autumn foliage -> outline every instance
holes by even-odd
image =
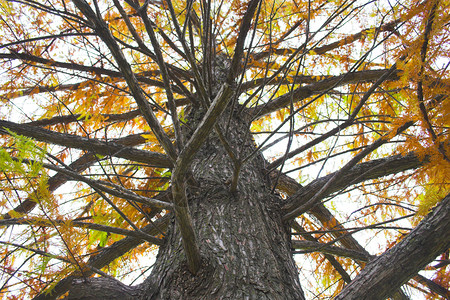
[[[184,126],[189,126],[188,114],[197,107],[211,107],[212,100],[223,91],[231,99],[228,106],[249,118],[249,124],[257,150],[262,152],[267,162],[266,168],[275,192],[285,199],[284,220],[292,227],[293,251],[307,299],[326,299],[336,297],[373,257],[397,245],[450,192],[450,104],[450,1],[310,1],[296,0],[230,1],[82,0],[10,1],[0,0],[0,204],[2,217],[0,221],[0,283],[2,300],[31,298],[51,289],[68,276],[112,276],[128,284],[140,282],[148,276],[159,245],[163,243],[167,216],[173,211],[172,191],[178,186],[174,163],[185,145],[196,147],[181,137]],[[448,249],[402,287],[406,294],[434,299],[447,296],[450,279]],[[230,147],[230,158],[235,165],[236,174],[223,180],[233,191],[241,168],[254,157],[242,157]],[[104,253],[128,237],[141,241],[116,256]],[[218,91],[214,68],[226,68],[224,90]],[[212,126],[206,129],[222,137],[225,148],[234,142],[226,139],[227,129]],[[359,167],[362,171],[345,182],[340,180]],[[164,224],[151,232],[142,229],[155,223]],[[97,257],[102,263],[93,264]]]

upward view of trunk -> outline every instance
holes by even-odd
[[[245,165],[239,175],[236,191],[231,193],[230,187],[234,171],[234,166],[227,151],[217,135],[213,131],[200,149],[193,160],[187,176],[188,187],[187,192],[190,211],[197,240],[199,244],[202,262],[199,271],[195,275],[190,272],[187,265],[180,232],[173,216],[169,222],[165,242],[160,248],[151,275],[141,284],[134,288],[107,281],[95,281],[90,284],[80,281],[72,283],[73,287],[68,299],[136,299],[140,297],[147,300],[154,299],[288,299],[297,300],[305,299],[300,283],[296,265],[293,259],[290,232],[290,228],[282,219],[281,208],[285,201],[272,191],[272,186],[265,165],[265,159],[259,154],[254,155]],[[248,120],[224,114],[219,121],[219,127],[229,124],[226,135],[231,149],[242,159],[253,154],[256,148],[248,128]],[[202,112],[191,112],[191,118],[198,117]]]
[[[417,294],[427,299],[450,298],[449,283],[450,213],[450,123],[448,97],[450,89],[449,26],[450,5],[442,0],[375,1],[283,0],[44,0],[0,1],[0,247],[0,298],[44,300],[208,300],[212,299],[286,300],[326,299],[353,300],[414,299]]]
[[[173,222],[169,226],[166,243],[161,247],[152,273],[143,285],[146,290],[145,299],[305,299],[299,283],[297,270],[291,253],[290,230],[282,221],[280,210],[284,200],[272,193],[262,158],[258,155],[247,163],[240,173],[236,192],[230,192],[230,186],[233,173],[233,165],[223,145],[215,134],[211,134],[195,157],[190,169],[191,183],[188,188],[189,205],[202,259],[202,265],[199,272],[194,276],[188,270],[179,232]],[[246,121],[232,117],[227,135],[233,150],[243,158],[252,153],[255,149]],[[220,121],[221,126],[229,120],[225,114]]]

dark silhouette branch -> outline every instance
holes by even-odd
[[[171,163],[164,154],[136,149],[121,145],[114,140],[108,142],[69,134],[65,134],[29,125],[0,120],[0,128],[3,128],[2,133],[8,134],[4,129],[10,130],[20,135],[26,136],[44,142],[60,145],[66,147],[79,149],[93,152],[102,155],[108,155],[122,158],[155,166],[164,167],[171,167]]]
[[[26,123],[27,125],[38,126],[49,126],[59,124],[69,124],[74,122],[83,121],[81,114],[74,114],[72,115],[57,116],[50,118],[46,118]],[[117,114],[101,114],[105,118],[105,122],[120,122],[127,121],[140,116],[140,112],[137,108],[136,110],[132,110],[125,113]]]
[[[347,283],[351,282],[351,277],[343,267],[336,259],[332,254],[327,253],[323,253],[324,256],[341,276],[343,280]],[[311,234],[309,233],[295,221],[293,221],[291,225],[293,229],[297,231],[297,233],[301,234],[304,239],[313,243],[319,243],[317,239]],[[296,240],[292,240],[292,248],[297,248]],[[295,250],[294,253],[296,253]]]
[[[347,249],[340,247],[329,245],[324,243],[309,241],[297,240],[293,240],[292,243],[293,248],[298,249],[304,250],[306,252],[319,252],[332,255],[344,257],[365,262],[369,261],[372,256],[368,256],[367,253],[361,252],[355,250]]]
[[[340,176],[334,183],[327,192],[321,196],[321,199],[316,199],[319,201],[333,193],[346,188],[347,187],[367,180],[374,179],[393,174],[417,168],[426,163],[426,157],[423,162],[415,153],[410,153],[404,156],[398,155],[361,163],[356,165],[340,175]],[[291,212],[311,199],[318,190],[328,182],[336,173],[333,173],[317,179],[305,186],[288,199],[288,203],[282,208],[287,212]]]
[[[228,74],[227,81],[226,81],[229,86],[233,86],[236,77],[240,69],[244,53],[245,40],[250,29],[252,20],[258,6],[261,0],[250,0],[247,9],[243,18],[242,19],[241,25],[239,29],[239,33],[234,50],[233,57],[231,63],[230,71]]]
[[[95,30],[100,37],[109,49],[120,69],[143,116],[154,133],[156,137],[167,154],[172,161],[176,161],[177,153],[169,138],[154,114],[132,70],[130,65],[127,61],[119,47],[114,37],[110,31],[105,21],[98,16],[96,14],[91,8],[88,3],[83,0],[72,0],[77,7],[95,26]]]
[[[397,25],[404,21],[398,19],[385,24],[378,27],[370,28],[365,29],[355,34],[349,35],[339,40],[326,45],[312,48],[311,51],[312,54],[321,55],[327,52],[338,48],[352,43],[356,41],[360,40],[369,34],[375,32],[394,31]],[[295,48],[285,48],[275,49],[275,48],[270,51],[266,51],[255,54],[253,57],[254,60],[260,60],[272,54],[279,55],[290,55],[296,52],[298,50]]]
[[[329,78],[297,88],[290,92],[276,98],[265,104],[247,110],[249,114],[253,115],[255,119],[258,118],[280,109],[288,105],[292,99],[295,103],[312,96],[324,93],[336,87],[356,83],[376,81],[384,75],[388,73],[392,73],[384,80],[398,80],[401,71],[397,70],[394,72],[390,72],[389,68],[384,70],[372,70],[349,73]]]
[[[83,228],[122,235],[129,236],[144,240],[156,245],[161,245],[163,240],[161,238],[153,237],[149,238],[149,234],[143,234],[139,232],[105,225],[75,220],[48,220],[32,218],[27,219],[25,218],[17,218],[15,219],[8,219],[0,220],[0,226],[24,225],[28,225],[44,227],[51,227],[55,224],[74,227]]]
[[[93,164],[99,160],[92,152],[88,152],[73,162],[67,167],[74,172],[81,172],[86,169]],[[12,216],[20,216],[28,214],[38,203],[32,199],[28,198],[21,202],[18,206],[2,216],[3,219],[8,219]],[[48,179],[47,183],[49,192],[54,192],[58,188],[68,181],[69,177],[61,173],[57,173]],[[145,143],[145,139],[140,134],[136,134],[114,140],[118,143],[125,146],[133,146]]]

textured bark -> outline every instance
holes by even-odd
[[[282,221],[282,207],[287,205],[286,201],[270,193],[271,180],[265,175],[264,160],[258,155],[242,168],[236,193],[230,192],[230,184],[235,166],[217,136],[212,132],[203,144],[190,165],[187,194],[194,228],[200,248],[202,266],[195,276],[190,273],[187,267],[180,234],[173,219],[169,225],[165,244],[161,247],[151,276],[142,285],[130,287],[109,279],[80,279],[81,274],[74,274],[56,286],[60,294],[70,288],[70,299],[239,299],[304,299],[295,265],[291,253],[291,243],[288,229]],[[421,163],[416,157],[411,156],[402,157],[398,156],[382,161],[373,161],[354,168],[345,177],[346,183],[378,177],[397,171],[415,167]],[[255,150],[245,120],[232,119],[226,138],[234,152],[242,159]],[[414,267],[403,276],[399,276],[388,267],[384,267],[397,278],[402,278],[401,282],[390,279],[391,286],[388,296],[434,258],[438,252],[434,249],[431,256],[423,254],[426,249],[417,253],[409,252],[408,258],[415,261],[408,264]],[[340,299],[383,299],[381,294],[376,296],[363,291],[363,296],[347,296],[343,293]],[[314,186],[322,180],[320,180],[300,189],[305,197],[314,192]],[[356,290],[368,290],[375,286],[376,292],[378,283],[365,282]],[[425,242],[419,242],[418,247],[414,238],[402,249],[417,249]],[[448,202],[446,215],[441,208],[437,209],[444,217],[440,221],[448,227]],[[109,260],[100,263],[92,261],[89,265],[99,268],[107,264]],[[386,261],[376,259],[382,267],[385,262],[392,266],[392,260],[398,258],[390,258]],[[193,113],[193,119],[201,119],[202,111]],[[224,115],[219,122],[223,127],[228,118]],[[38,299],[54,299],[55,294],[49,297],[43,295]],[[442,236],[443,227],[435,224]],[[419,260],[413,257],[426,257],[426,262]],[[142,242],[134,239],[133,246]],[[128,245],[121,253],[131,250]],[[329,248],[334,252],[340,249]]]
[[[264,162],[258,157],[246,164],[240,175],[236,193],[231,193],[229,184],[233,173],[233,165],[225,150],[218,139],[212,133],[195,157],[191,165],[192,179],[197,185],[188,187],[189,206],[202,258],[202,266],[194,277],[188,270],[179,232],[173,224],[169,227],[166,244],[161,247],[152,274],[144,284],[148,288],[143,299],[304,299],[295,265],[291,253],[289,230],[283,225],[279,209],[282,204],[282,199],[270,193],[263,168]],[[234,148],[242,157],[251,152],[254,147],[244,123],[235,120],[228,132],[228,140],[233,142]]]
[[[230,192],[230,184],[235,166],[215,133],[210,135],[194,158],[189,169],[190,176],[188,194],[189,205],[202,259],[202,266],[196,277],[188,271],[179,231],[173,219],[169,226],[166,243],[161,248],[152,274],[143,284],[136,287],[128,287],[114,281],[91,279],[87,281],[80,279],[81,274],[75,274],[57,285],[59,295],[70,288],[71,299],[83,299],[82,295],[91,295],[95,299],[135,299],[141,296],[145,299],[208,299],[212,297],[220,299],[304,299],[299,282],[295,264],[292,258],[289,231],[282,221],[282,208],[287,206],[287,202],[270,193],[271,180],[265,175],[264,160],[258,155],[243,167],[239,178],[237,192]],[[398,157],[370,162],[353,168],[345,178],[345,184],[339,180],[337,189],[350,182],[371,179],[416,166],[422,163],[414,156]],[[233,119],[226,138],[233,150],[242,159],[255,149],[248,130],[248,121]],[[300,189],[302,195],[307,200],[309,196],[326,177]],[[192,113],[193,122],[202,118],[202,111]],[[99,268],[108,263],[107,259],[105,262],[89,262],[93,266]],[[225,114],[219,123],[222,127],[228,120]],[[40,299],[54,299],[55,293],[50,298],[43,295]],[[136,245],[142,241],[134,239]],[[99,288],[103,282],[106,288]],[[298,193],[294,199],[299,199]],[[125,252],[131,248],[126,247]]]
[[[70,300],[96,300],[101,299],[116,300],[131,300],[136,299],[140,296],[141,290],[136,287],[131,287],[124,284],[116,280],[108,278],[90,278],[86,279],[79,279],[73,280],[71,292],[67,299]]]
[[[179,232],[173,219],[168,229],[166,243],[160,249],[152,275],[141,285],[134,287],[125,287],[112,281],[105,281],[108,287],[104,289],[105,294],[101,294],[102,289],[96,288],[101,281],[92,280],[88,282],[77,279],[79,275],[69,278],[60,285],[70,289],[72,297],[90,293],[97,299],[116,299],[108,295],[116,286],[117,294],[125,300],[128,294],[135,298],[140,294],[145,299],[227,299],[304,299],[295,265],[290,251],[292,247],[288,230],[282,222],[281,207],[286,205],[285,201],[274,195],[268,190],[271,185],[270,179],[265,176],[264,160],[258,156],[244,166],[240,175],[236,194],[230,192],[230,182],[233,175],[234,166],[222,144],[214,134],[210,135],[191,163],[188,193],[189,206],[202,258],[202,267],[195,277],[188,270]],[[364,179],[385,175],[395,171],[420,164],[418,160],[408,156],[388,159],[389,163],[374,161],[370,168],[364,167],[352,169],[352,178]],[[227,138],[235,152],[244,157],[254,150],[254,145],[250,138],[244,121],[233,120]],[[301,188],[304,192],[314,190],[312,185]],[[201,119],[202,112],[195,112],[193,118]],[[104,263],[96,263],[92,264],[101,268]],[[226,122],[227,118],[223,117],[220,123]],[[376,173],[368,175],[364,170]]]
[[[91,278],[87,280],[76,273],[56,285],[57,292],[50,296],[43,294],[35,299],[52,299],[66,290],[70,290],[68,299],[268,299],[305,299],[300,285],[297,270],[291,253],[290,230],[283,222],[280,208],[285,201],[270,192],[270,179],[265,175],[264,162],[260,155],[248,162],[240,175],[236,193],[230,192],[230,183],[234,168],[233,164],[219,139],[212,132],[194,158],[190,168],[190,178],[187,190],[190,210],[202,259],[202,266],[195,276],[189,272],[180,234],[173,217],[167,229],[165,244],[161,247],[151,275],[140,286],[130,287],[108,278]],[[255,149],[246,123],[242,120],[233,120],[226,140],[233,141],[232,148],[243,158]],[[111,255],[97,255],[106,259],[99,261],[95,258],[88,265],[99,268],[108,263],[111,256],[118,257],[142,241],[129,237],[129,242],[125,242],[112,249]],[[229,120],[224,117],[221,120],[222,125]]]

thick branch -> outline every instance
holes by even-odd
[[[200,266],[200,255],[194,231],[192,225],[192,221],[189,212],[188,204],[186,196],[185,179],[186,172],[191,162],[194,155],[206,139],[229,102],[231,98],[232,89],[225,83],[213,102],[196,130],[181,152],[179,158],[176,162],[172,175],[173,195],[174,206],[177,223],[181,233],[183,241],[183,245],[188,261],[188,265],[191,272],[195,274]]]
[[[356,117],[364,105],[369,99],[373,92],[392,74],[396,71],[396,64],[394,64],[389,70],[379,77],[375,83],[370,87],[353,110],[346,121],[336,127],[328,132],[322,135],[318,138],[288,153],[270,164],[269,168],[274,168],[284,163],[285,159],[290,158],[300,153],[324,140],[340,131],[341,130],[352,125]],[[365,148],[355,158],[360,155],[364,155],[364,152],[368,151],[367,153],[371,152],[370,148],[375,146],[378,143],[380,146],[385,140],[384,138],[380,138],[374,143],[372,145]],[[348,168],[350,164],[346,164],[343,168]],[[326,184],[331,184],[330,182]]]
[[[0,128],[8,129],[18,134],[33,138],[40,141],[59,145],[71,148],[75,148],[93,152],[97,154],[114,156],[159,167],[171,167],[171,163],[164,154],[136,149],[118,144],[114,140],[110,142],[105,142],[95,139],[87,138],[74,135],[66,134],[61,133],[24,124],[19,124],[12,122],[0,120]]]
[[[19,218],[14,219],[8,219],[0,220],[0,226],[23,225],[30,225],[46,227],[51,227],[55,225],[55,224],[59,225],[76,227],[81,228],[87,228],[93,230],[101,231],[111,233],[127,236],[132,236],[139,239],[145,240],[154,244],[158,245],[162,245],[162,239],[151,236],[151,237],[147,234],[143,234],[139,232],[134,231],[116,227],[93,223],[74,220],[45,220],[33,218],[31,219]]]
[[[118,77],[122,78],[124,76],[120,72],[103,68],[92,66],[87,66],[74,63],[63,62],[32,55],[25,53],[14,52],[10,53],[0,53],[0,59],[18,59],[23,61],[40,63],[40,64],[48,66],[52,66],[67,69],[97,74],[107,75],[113,77]]]
[[[248,109],[249,113],[257,118],[278,110],[286,106],[292,101],[297,102],[301,100],[327,91],[340,86],[360,82],[366,82],[375,81],[391,70],[385,69],[383,70],[374,70],[354,72],[328,78],[318,82],[309,84],[298,88],[289,93],[282,95],[263,105],[253,108]],[[390,75],[386,80],[398,80],[401,71],[397,70]]]
[[[430,291],[443,297],[443,299],[450,299],[450,291],[442,286],[431,280],[419,274],[417,274],[414,278],[415,281],[427,287]]]
[[[279,76],[272,79],[271,81],[267,82],[268,78],[261,78],[255,79],[242,83],[240,91],[243,92],[256,88],[262,85],[268,86],[273,85],[292,85],[293,83],[304,84],[311,84],[316,83],[322,80],[335,77],[330,75],[316,75],[318,76],[310,75],[299,75],[295,76]]]
[[[355,250],[348,249],[329,245],[317,242],[308,241],[292,240],[292,247],[296,249],[300,249],[306,252],[318,252],[323,253],[327,258],[327,255],[334,255],[348,258],[365,263],[377,257],[376,256],[370,255],[366,252],[362,252]],[[450,292],[446,289],[440,285],[431,280],[424,277],[418,274],[412,278],[417,282],[427,287],[430,291],[439,295],[444,298],[448,298],[450,296]]]
[[[368,28],[361,31],[355,34],[349,35],[339,40],[323,46],[312,48],[310,52],[317,55],[321,55],[329,51],[346,45],[354,42],[366,36],[371,33],[378,32],[391,31],[395,30],[395,26],[399,24],[402,20],[398,19],[381,26],[372,28]],[[293,53],[298,49],[295,48],[285,48],[281,49],[271,49],[271,51],[266,51],[255,54],[253,58],[255,60],[260,60],[272,54],[281,55],[289,55]]]
[[[424,162],[419,159],[414,153],[410,153],[405,156],[398,155],[366,162],[360,163],[344,173],[336,180],[326,193],[322,195],[320,200],[331,194],[347,187],[367,180],[374,179],[389,175],[420,167]],[[335,173],[330,174],[313,181],[301,189],[288,199],[289,203],[282,208],[287,212],[291,212],[311,199],[330,179],[334,177]]]
[[[296,249],[300,249],[304,250],[308,252],[318,252],[344,257],[350,258],[354,260],[364,261],[365,262],[372,258],[365,253],[354,250],[333,246],[326,244],[318,242],[308,241],[296,240],[292,240],[292,247]]]
[[[323,203],[319,203],[308,212],[318,219],[324,228],[331,229],[330,234],[336,238],[345,248],[335,247],[339,249],[323,249],[322,246],[329,246],[318,242],[316,239],[306,232],[295,222],[291,223],[292,228],[298,232],[309,242],[316,242],[318,247],[311,249],[314,244],[307,244],[302,241],[293,241],[293,248],[305,249],[305,250],[322,252],[324,255],[342,276],[344,280],[345,273],[341,271],[342,267],[329,252],[336,250],[332,255],[347,257],[353,259],[362,267],[373,257],[360,245],[346,229],[343,225],[339,223],[330,211],[325,207]],[[277,186],[277,189],[291,196],[297,191],[304,188],[293,179],[281,173]],[[428,287],[431,291],[445,298],[450,294],[446,289],[430,280],[425,278],[418,273],[413,279]],[[273,172],[270,175],[273,180],[277,177],[277,173]]]
[[[79,119],[82,117],[81,114],[73,114],[71,115],[56,116],[51,118],[46,118],[34,121],[28,122],[27,125],[42,126],[47,126],[59,124],[67,124],[78,121],[82,121],[85,119]],[[125,113],[117,114],[102,114],[102,117],[104,117],[106,122],[114,122],[127,121],[132,119],[140,115],[140,112],[137,108],[136,110],[132,110]]]
[[[385,299],[394,293],[400,286],[406,282],[442,253],[450,247],[450,201],[450,194],[448,194],[411,233],[398,244],[380,256],[370,262],[352,282],[344,288],[342,292],[336,297],[336,300],[349,299],[363,299],[370,300]]]
[[[70,62],[63,62],[32,55],[27,53],[11,52],[13,53],[0,53],[0,59],[17,59],[28,62],[33,62],[41,64],[48,67],[56,67],[71,70],[97,74],[98,75],[104,75],[109,76],[112,78],[117,78],[124,79],[124,75],[118,71],[92,66],[88,66]],[[11,98],[19,97],[42,92],[60,91],[69,89],[72,90],[76,89],[81,83],[77,83],[75,84],[61,85],[53,87],[35,87],[16,92]],[[163,82],[149,78],[149,75],[154,76],[158,75],[160,71],[149,71],[138,73],[136,76],[137,81],[149,85],[163,88],[165,87]],[[171,67],[178,75],[184,78],[188,78],[191,76],[184,71]],[[176,86],[172,86],[173,91],[183,95],[186,93]]]
[[[145,27],[150,38],[151,43],[154,50],[155,56],[154,60],[156,61],[159,67],[163,81],[166,91],[167,101],[167,105],[170,111],[175,134],[176,143],[180,150],[184,142],[181,133],[180,125],[172,91],[170,81],[170,77],[167,69],[164,60],[161,48],[157,39],[154,31],[152,25],[146,14],[146,11],[138,9],[138,11],[145,25]],[[173,159],[172,155],[168,155]]]
[[[143,291],[138,286],[134,287],[126,285],[117,280],[110,278],[99,277],[101,278],[75,279],[73,280],[71,289],[68,298],[64,299],[73,300],[96,300],[100,299],[117,300],[130,300],[139,299],[139,298]]]
[[[232,59],[230,71],[227,78],[227,82],[229,86],[232,86],[235,80],[237,74],[240,68],[241,62],[243,57],[243,53],[245,44],[245,40],[249,31],[251,27],[251,22],[258,6],[261,0],[251,0],[248,6],[242,21],[239,31],[239,33],[234,51],[233,59]]]

